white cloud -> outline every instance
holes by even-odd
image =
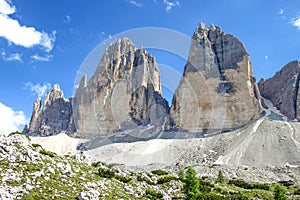
[[[28,89],[38,96],[39,97],[41,97],[45,95],[47,91],[49,91],[51,88],[51,84],[49,83],[45,83],[41,85],[42,84],[36,83],[38,84],[34,84],[31,82],[27,82],[29,83],[25,83],[25,88],[23,89]]]
[[[134,0],[129,0],[129,3],[135,6],[140,7],[142,6],[142,3],[140,2],[138,2]]]
[[[293,19],[292,18],[291,24],[292,22],[292,25],[296,27],[300,30],[300,16],[298,17],[297,17]]]
[[[53,56],[48,54],[44,55],[46,56],[41,56],[37,54],[33,55],[29,58],[31,58],[31,62],[37,62],[35,61],[42,62],[47,62],[51,60],[52,60]]]
[[[43,31],[38,31],[33,27],[29,27],[22,25],[16,20],[8,16],[15,13],[16,9],[13,5],[9,4],[7,0],[0,0],[0,27],[6,27],[0,29],[0,37],[2,37],[6,39],[9,43],[13,43],[16,45],[22,46],[27,48],[35,46],[39,46],[46,50],[48,52],[52,50],[56,37],[55,38],[56,31],[54,31],[50,34],[46,33]]]
[[[280,9],[278,12],[278,14],[282,15],[284,13],[284,9]]]
[[[18,53],[14,53],[7,55],[6,52],[3,51],[1,54],[3,60],[8,62],[15,61],[21,62],[22,60],[22,54]]]
[[[163,0],[164,5],[165,3],[166,9],[165,7],[166,11],[167,12],[171,11],[172,8],[176,6],[180,6],[180,2],[176,0],[176,1]]]
[[[266,54],[265,59],[267,60],[269,58]]]
[[[8,2],[4,0],[0,0],[0,13],[2,13],[6,15],[9,15],[15,13],[16,9],[15,7]]]
[[[65,23],[69,23],[71,20],[71,16],[67,15],[66,14],[64,21]]]
[[[8,135],[9,134],[15,131],[20,130],[22,129],[27,122],[26,117],[23,111],[15,111],[11,108],[5,105],[0,102],[0,134]]]

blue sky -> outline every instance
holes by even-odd
[[[224,32],[232,34],[240,39],[245,45],[253,65],[254,75],[257,79],[270,77],[278,70],[290,61],[300,59],[300,1],[296,0],[214,0],[210,1],[192,0],[187,1],[179,0],[92,0],[88,1],[78,0],[74,1],[44,0],[0,0],[0,65],[1,69],[0,82],[0,133],[22,127],[30,118],[34,100],[39,96],[43,96],[55,83],[59,83],[67,98],[72,95],[76,73],[84,59],[92,49],[104,40],[120,32],[135,28],[148,27],[162,27],[178,31],[190,37],[200,21],[208,25],[213,24],[220,26]],[[185,61],[164,53],[152,51],[157,57],[158,63],[170,66],[181,72],[184,66]]]

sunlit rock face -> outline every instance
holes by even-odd
[[[101,135],[106,134],[150,124],[160,127],[166,122],[169,110],[167,101],[163,98],[160,79],[160,75],[155,58],[146,51],[142,49],[137,49],[128,38],[118,40],[107,48],[93,76],[87,81],[84,75],[76,92],[73,105],[73,115],[76,126],[77,134],[82,135]]]
[[[232,35],[226,34],[218,27],[214,26],[207,27],[201,23],[196,29],[192,38],[188,62],[185,67],[183,76],[179,85],[174,95],[171,108],[171,127],[191,131],[202,131],[206,132],[212,130],[229,129],[236,128],[248,124],[261,116],[262,110],[260,100],[260,95],[254,79],[252,76],[252,68],[248,54],[240,41]]]

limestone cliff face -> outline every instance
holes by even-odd
[[[45,136],[54,135],[63,131],[66,132],[74,132],[74,128],[72,124],[72,109],[70,100],[66,100],[63,93],[60,88],[59,84],[55,84],[52,91],[48,92],[44,98],[44,102],[43,106],[40,97],[34,103],[32,116],[31,118],[29,127],[27,131],[29,135],[36,135]]]
[[[260,117],[262,109],[260,102],[260,95],[252,75],[252,67],[249,60],[249,56],[241,42],[236,38],[231,35],[223,33],[220,28],[213,25],[207,28],[204,24],[200,24],[196,29],[193,35],[190,50],[188,61],[185,67],[183,76],[179,85],[174,95],[171,108],[171,126],[174,128],[185,129],[191,131],[197,131],[202,130],[206,131],[218,129],[229,129],[239,127],[247,124]]]
[[[78,135],[85,134],[105,134],[136,127],[137,126],[150,124],[158,126],[162,126],[164,123],[169,111],[167,102],[162,96],[161,84],[160,79],[160,75],[155,58],[151,56],[148,52],[142,49],[137,49],[128,38],[119,39],[106,50],[94,74],[88,82],[84,75],[76,92],[73,105],[73,115]]]
[[[300,61],[292,61],[285,66],[272,77],[266,80],[261,79],[258,84],[260,91],[262,96],[271,101],[278,110],[290,119],[296,119],[300,120],[300,98],[299,87],[300,81],[299,83],[300,77]]]

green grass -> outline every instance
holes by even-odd
[[[75,199],[79,195],[81,191],[87,191],[89,188],[85,186],[88,182],[96,183],[100,182],[106,187],[96,187],[100,194],[106,195],[100,198],[109,200],[122,199],[159,199],[163,198],[163,194],[173,188],[175,183],[176,188],[170,196],[174,199],[185,199],[183,187],[183,180],[181,176],[174,176],[163,170],[156,170],[147,172],[139,173],[132,171],[125,174],[120,173],[121,169],[116,170],[115,164],[109,165],[100,162],[94,163],[90,166],[86,164],[78,162],[74,159],[66,156],[62,157],[43,149],[39,151],[40,160],[36,163],[30,162],[22,162],[17,160],[9,163],[4,160],[0,161],[0,170],[1,174],[10,173],[11,170],[16,173],[18,173],[19,180],[2,180],[2,175],[0,175],[0,185],[8,185],[12,187],[21,187],[29,180],[34,188],[27,194],[18,197],[18,199],[28,200],[35,199],[60,199],[64,200]],[[243,180],[226,180],[220,172],[218,177],[215,181],[211,177],[201,178],[197,178],[198,186],[197,190],[199,191],[197,199],[232,199],[274,199],[276,191],[276,187],[280,186],[285,195],[291,198],[291,195],[299,195],[295,199],[300,199],[300,187],[291,181],[281,181],[277,183],[270,184],[254,183],[247,182]],[[70,165],[72,173],[68,174],[63,172],[64,170],[58,167],[58,164]],[[129,194],[125,192],[125,186],[129,186],[133,188],[134,194]],[[34,151],[38,151],[39,145],[32,145]]]

